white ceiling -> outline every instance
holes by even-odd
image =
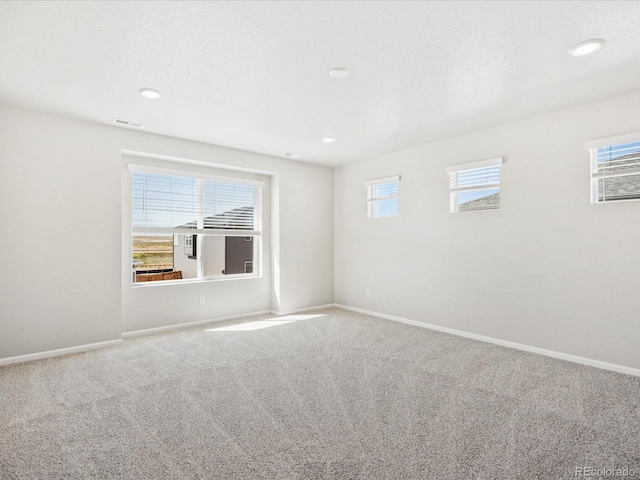
[[[28,2],[0,2],[0,103],[110,124],[114,117],[144,124],[147,131],[279,156],[287,152],[302,155],[302,161],[336,165],[640,89],[640,1],[442,2],[359,1],[167,2],[140,1]],[[566,54],[571,45],[592,37],[605,38],[605,46],[593,56],[578,58]],[[165,93],[160,100],[148,100],[137,94],[140,87],[153,87]],[[334,67],[347,67],[349,75],[339,81],[327,74]],[[319,139],[328,135],[338,138],[334,144],[325,144]]]

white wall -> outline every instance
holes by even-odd
[[[639,369],[640,298],[637,294],[639,257],[636,245],[640,201],[592,206],[589,202],[589,170],[584,141],[640,130],[640,92],[356,163],[334,170],[314,165],[0,106],[0,266],[0,358],[117,339],[122,332],[270,309],[286,312],[334,301],[333,249],[335,240],[335,299],[337,303]],[[170,156],[271,173],[271,272],[260,279],[130,288],[127,253],[123,247],[121,199],[123,149]],[[504,155],[501,210],[449,214],[447,165]],[[401,174],[401,218],[368,220],[366,216],[364,180]],[[207,295],[207,304],[198,306],[198,295]],[[371,297],[364,296],[364,288],[371,288]]]
[[[324,167],[125,129],[73,120],[0,106],[0,225],[3,243],[0,254],[0,359],[15,356],[117,339],[122,332],[273,309],[284,312],[333,302],[333,210],[332,169]],[[273,284],[270,272],[262,278],[133,288],[129,286],[130,269],[123,246],[121,199],[123,149],[271,173],[278,190],[269,195],[280,209],[275,216],[279,248],[270,252],[278,258],[279,284]],[[198,305],[198,295],[207,295],[206,305]]]
[[[361,161],[334,170],[335,214],[335,303],[625,366],[640,368],[640,314],[639,275],[640,201],[591,206],[589,199],[589,157],[583,146],[585,141],[640,130],[640,92],[420,147]],[[445,166],[504,155],[500,210],[449,214],[448,178]],[[391,219],[367,219],[363,181],[400,174],[400,218]],[[364,296],[365,288],[371,288],[371,297]]]

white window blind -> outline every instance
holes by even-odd
[[[500,173],[502,157],[453,166],[447,168],[450,178],[450,211],[453,213],[457,212],[498,209],[500,205]]]
[[[367,212],[368,218],[395,217],[399,216],[399,203],[398,199],[399,193],[399,176],[394,176],[365,182],[365,186],[367,190]]]
[[[140,234],[157,233],[216,234],[247,236],[257,236],[261,235],[262,189],[260,185],[179,176],[136,170],[132,170],[132,232]]]
[[[635,200],[640,199],[640,133],[633,140],[629,141],[629,136],[624,135],[625,143],[614,143],[606,145],[594,146],[590,147],[591,171],[591,203],[600,203],[625,200]],[[621,141],[614,138],[609,140],[615,142]]]

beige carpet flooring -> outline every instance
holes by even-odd
[[[281,318],[264,316],[126,340],[122,346],[0,368],[0,479],[544,479],[603,478],[575,476],[576,468],[628,468],[637,474],[614,478],[640,478],[640,379],[337,309],[327,309]]]

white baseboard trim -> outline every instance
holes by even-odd
[[[197,321],[185,323],[175,324],[147,329],[123,332],[121,337],[125,339],[165,332],[178,329],[185,328],[231,320],[240,319],[255,316],[269,314],[277,316],[281,316],[308,311],[334,307],[337,305],[333,304],[325,304],[327,305],[316,306],[299,309],[284,312],[273,310],[266,310],[236,315]]]
[[[329,308],[334,308],[339,306],[331,302],[331,304],[319,305],[320,306],[307,307],[300,309],[289,310],[285,311],[281,311],[271,310],[270,313],[277,316],[282,316],[311,311]]]
[[[614,364],[588,358],[527,345],[472,333],[408,319],[400,317],[366,310],[339,304],[335,304],[334,307],[347,310],[410,325],[481,341],[515,349],[538,354],[567,361],[625,374],[640,377],[640,369]]]
[[[0,358],[0,366],[26,362],[41,359],[82,352],[109,347],[121,344],[123,339],[117,339],[115,340],[88,344],[41,352],[4,358]]]
[[[118,345],[122,343],[124,339],[132,338],[202,325],[209,324],[267,314],[278,316],[288,315],[308,311],[335,307],[338,305],[332,304],[316,306],[306,308],[288,311],[284,313],[271,310],[266,310],[205,320],[164,326],[140,330],[124,332],[121,335],[122,339],[83,345],[48,351],[46,351],[12,357],[0,358],[0,366],[26,362],[40,359],[93,350]]]
[[[216,323],[224,321],[240,319],[259,315],[270,314],[273,312],[267,310],[248,313],[223,317],[190,322],[185,323],[175,324],[147,329],[123,332],[121,337],[125,339],[148,335],[171,331],[174,330],[193,327],[201,325]]]

